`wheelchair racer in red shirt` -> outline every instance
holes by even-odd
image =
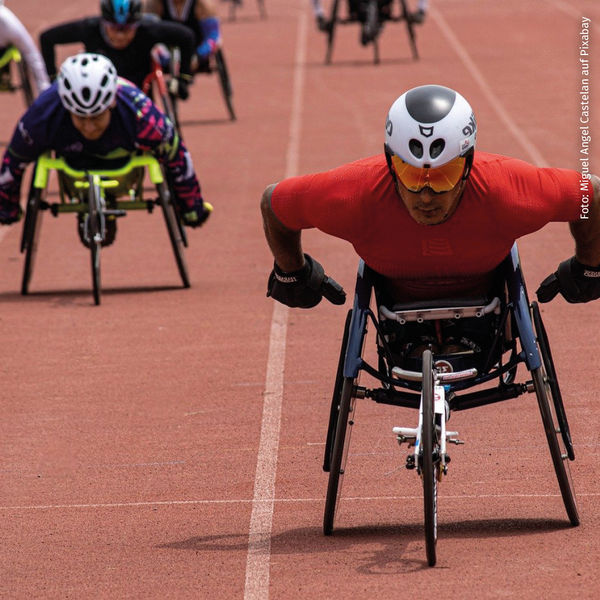
[[[383,276],[395,301],[473,296],[489,291],[494,270],[508,254],[515,240],[553,221],[568,222],[575,241],[575,255],[561,263],[556,272],[547,277],[536,292],[540,302],[549,302],[559,293],[570,303],[586,302],[600,298],[600,178],[564,169],[535,167],[517,159],[475,151],[477,128],[471,105],[458,93],[442,86],[428,85],[415,88],[400,96],[390,109],[385,126],[385,153],[320,173],[290,178],[267,187],[261,201],[265,235],[275,260],[268,284],[268,295],[291,307],[310,308],[316,306],[323,296],[336,305],[345,303],[345,293],[316,260],[302,252],[301,231],[313,227],[350,242],[367,265]]]

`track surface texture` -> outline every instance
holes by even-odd
[[[161,215],[132,214],[121,220],[115,245],[103,251],[103,303],[93,307],[88,253],[77,240],[74,216],[45,217],[30,297],[19,296],[23,259],[18,250],[21,226],[0,229],[0,528],[0,596],[8,598],[383,598],[397,595],[490,598],[599,597],[600,487],[598,417],[600,305],[572,306],[560,299],[542,307],[565,397],[577,458],[572,465],[582,525],[569,527],[533,395],[452,416],[451,424],[467,445],[451,449],[451,470],[440,486],[438,565],[426,567],[420,481],[402,467],[406,452],[398,449],[390,428],[414,422],[414,412],[360,402],[335,535],[324,537],[321,528],[327,477],[321,468],[331,393],[346,310],[324,302],[312,311],[285,310],[264,296],[272,261],[263,237],[258,205],[263,187],[290,175],[318,171],[382,151],[384,118],[394,98],[413,86],[434,82],[454,87],[470,100],[479,121],[479,148],[553,166],[580,168],[580,48],[581,15],[592,19],[592,55],[600,56],[600,5],[594,0],[434,0],[425,24],[417,29],[421,60],[413,63],[403,25],[387,24],[381,38],[381,65],[373,65],[371,49],[360,47],[358,26],[339,27],[331,66],[324,66],[325,44],[305,0],[268,1],[268,19],[260,20],[255,2],[247,0],[230,23],[223,4],[223,36],[234,88],[238,122],[229,122],[215,77],[199,77],[181,111],[181,121],[206,197],[216,208],[206,228],[188,233],[191,289],[182,290]],[[557,223],[521,241],[520,248],[530,292],[574,250],[567,227]],[[351,294],[358,261],[350,245],[313,231],[305,233],[304,246]],[[35,36],[50,24],[97,12],[96,0],[8,3]],[[1,95],[0,139],[5,146],[23,106],[18,95]],[[600,138],[598,102],[592,102],[592,133]],[[592,80],[600,68],[592,58]],[[600,171],[597,153],[591,171]]]

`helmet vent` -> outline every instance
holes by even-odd
[[[81,92],[82,97],[85,102],[88,103],[91,97],[91,91],[89,87],[84,87]]]
[[[437,157],[441,155],[445,147],[445,141],[440,138],[431,143],[429,151],[430,155],[432,159],[436,159]]]
[[[423,157],[424,150],[421,142],[413,138],[409,142],[409,150],[415,157],[419,159]]]

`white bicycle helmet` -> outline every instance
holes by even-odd
[[[385,152],[393,177],[392,156],[397,156],[405,163],[418,169],[435,169],[449,163],[458,157],[466,158],[466,165],[462,179],[466,179],[469,172],[476,141],[477,128],[475,119],[471,106],[460,94],[446,87],[435,85],[424,85],[408,91],[398,98],[391,107],[385,124]]]
[[[82,53],[67,59],[62,65],[58,77],[58,90],[63,106],[73,114],[83,117],[96,116],[109,108],[115,99],[118,85],[116,69],[110,60],[102,55],[87,53]]]

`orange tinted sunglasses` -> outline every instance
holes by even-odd
[[[394,170],[398,178],[402,185],[412,192],[420,192],[424,187],[428,186],[436,193],[443,193],[451,190],[459,183],[463,175],[466,162],[466,158],[460,156],[445,164],[436,168],[417,168],[405,162],[395,154],[392,154],[391,158]]]

